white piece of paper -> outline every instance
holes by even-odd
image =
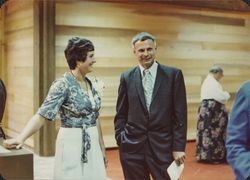
[[[7,149],[6,149],[2,146],[0,146],[0,153],[10,153],[11,151]]]
[[[167,171],[171,179],[172,180],[178,180],[180,176],[183,171],[184,167],[184,164],[182,164],[178,166],[174,160],[168,168]]]

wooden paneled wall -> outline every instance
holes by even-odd
[[[6,65],[5,61],[3,60],[4,58],[5,53],[4,53],[5,48],[4,43],[4,22],[5,20],[4,15],[5,9],[3,5],[2,8],[0,10],[0,78],[4,83],[6,86],[7,79],[5,71]],[[4,115],[2,119],[2,126],[3,128],[6,127],[6,114],[8,113],[4,113]],[[7,108],[5,108],[5,112],[7,112]]]
[[[188,138],[191,139],[195,138],[197,111],[200,102],[199,97],[201,83],[207,74],[210,67],[214,64],[218,64],[224,68],[225,74],[222,84],[226,90],[233,94],[235,93],[241,83],[250,78],[250,52],[249,14],[231,12],[207,11],[199,9],[193,9],[156,3],[117,3],[95,2],[83,2],[75,1],[74,3],[65,1],[58,1],[56,4],[56,76],[58,77],[68,68],[63,53],[64,49],[68,39],[73,36],[79,36],[88,38],[94,42],[96,49],[96,58],[95,71],[92,75],[100,77],[105,83],[105,88],[103,100],[103,105],[100,117],[105,138],[105,142],[107,146],[111,146],[115,145],[114,141],[113,120],[115,113],[115,106],[120,74],[124,71],[134,66],[137,62],[132,52],[130,42],[132,37],[138,32],[143,31],[147,31],[153,34],[157,37],[158,45],[158,52],[157,59],[160,63],[181,68],[184,72],[188,101]],[[227,107],[230,109],[230,102]]]
[[[8,127],[7,132],[8,136],[16,136],[23,128],[27,122],[33,114],[33,93],[34,95],[33,88],[33,38],[33,1],[27,1],[9,0],[6,4],[4,15],[5,20],[4,27],[4,44],[5,54],[2,62],[6,64],[6,69],[4,69],[7,77],[7,115],[6,126]],[[26,141],[28,145],[33,146],[33,138],[30,138]]]
[[[111,147],[115,146],[113,120],[115,113],[115,107],[120,74],[137,64],[131,48],[130,40],[139,31],[147,31],[157,36],[158,48],[157,60],[163,64],[177,67],[183,70],[186,85],[188,101],[188,139],[195,139],[197,112],[199,104],[199,96],[201,83],[207,74],[209,69],[214,63],[223,67],[225,76],[222,80],[223,87],[233,95],[227,106],[230,111],[234,95],[240,84],[250,78],[250,52],[250,14],[231,11],[216,11],[170,5],[159,3],[119,3],[70,0],[56,0],[55,18],[55,78],[61,76],[68,68],[63,52],[69,38],[73,36],[79,36],[88,38],[94,42],[96,50],[96,58],[95,71],[90,75],[100,77],[105,82],[105,89],[100,117],[106,146]],[[34,87],[38,84],[34,66],[35,45],[40,43],[34,41],[34,35],[39,32],[34,32],[34,12],[33,1],[9,0],[6,8],[0,10],[0,32],[1,52],[5,52],[0,56],[0,75],[6,74],[8,93],[6,122],[8,136],[16,136],[22,129],[34,112],[34,107],[37,102]],[[31,137],[27,142],[31,147],[34,141]]]
[[[5,74],[6,65],[6,61],[4,61],[4,57],[5,53],[4,53],[5,48],[4,43],[4,27],[5,17],[4,19],[5,6],[3,5],[0,11],[0,79],[4,82],[5,86],[7,82],[6,72]],[[2,118],[2,121],[0,120],[2,122],[0,126],[4,128],[5,126],[6,128],[6,117],[7,107],[5,107],[5,112]]]
[[[13,137],[17,136],[22,130],[44,100],[52,81],[55,79],[55,71],[54,62],[55,64],[54,51],[55,46],[54,39],[54,8],[54,1],[49,1],[31,0],[27,1],[13,0],[8,0],[3,9],[1,7],[1,21],[3,25],[1,40],[1,49],[4,53],[0,60],[1,65],[6,66],[1,68],[1,74],[5,74],[6,78],[7,92],[7,112],[5,111],[7,117],[4,121],[4,126],[6,129],[8,136]],[[47,121],[37,134],[29,138],[26,142],[26,144],[33,148],[35,152],[41,155],[54,155],[54,142],[56,133],[54,123]]]

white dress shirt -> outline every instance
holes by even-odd
[[[150,68],[147,70],[149,70],[151,75],[152,75],[153,84],[153,88],[155,83],[157,73],[158,63],[157,64],[155,60],[154,62]],[[143,75],[143,71],[146,69],[143,67],[139,64],[140,69],[142,78],[144,74]]]
[[[220,83],[214,78],[213,74],[208,74],[206,78],[203,82],[201,88],[201,101],[205,99],[213,99],[223,104],[225,104],[230,97],[230,95],[227,91],[223,91],[223,89]]]

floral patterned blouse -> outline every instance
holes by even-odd
[[[66,127],[81,128],[83,129],[83,137],[82,160],[83,162],[87,162],[86,154],[90,147],[90,139],[88,133],[86,132],[86,128],[96,125],[96,121],[99,115],[99,111],[101,106],[101,100],[100,96],[93,86],[90,80],[86,78],[90,85],[94,103],[92,103],[89,95],[87,91],[83,90],[75,77],[71,73],[67,72],[62,77],[54,81],[49,91],[47,96],[38,111],[38,114],[49,120],[55,120],[56,116],[59,112],[62,127]]]

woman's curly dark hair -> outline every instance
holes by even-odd
[[[76,65],[76,61],[80,61],[84,62],[86,60],[87,54],[88,52],[93,51],[94,51],[94,46],[92,42],[90,40],[82,38],[76,37],[74,37],[70,39],[69,38],[68,43],[66,48],[64,51],[66,59],[70,69],[75,69]]]

